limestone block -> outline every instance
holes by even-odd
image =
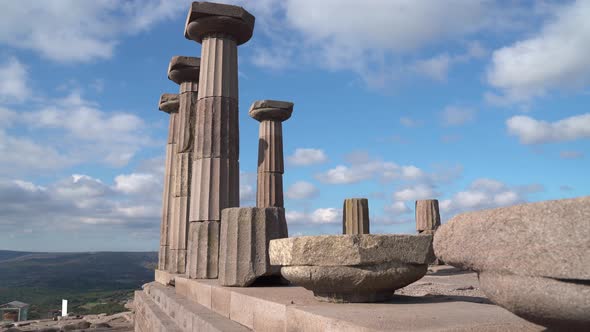
[[[550,327],[555,330],[572,331],[586,331],[590,329],[590,286],[581,282],[558,280],[551,278],[522,276],[483,271],[479,275],[480,286],[490,300],[519,316],[536,324]]]
[[[239,164],[237,160],[222,158],[205,158],[193,160],[193,165],[191,179],[191,196],[190,221],[200,221],[215,220],[219,221],[221,218],[221,210],[228,207],[234,207],[239,206]]]
[[[256,204],[258,208],[271,207],[284,207],[283,184],[283,179],[282,174],[278,173],[262,172],[257,174],[257,195]]]
[[[364,198],[351,198],[349,199],[345,199],[343,207],[343,234],[349,234],[353,235],[358,234],[369,234],[370,231],[369,226],[369,214],[368,199]]]
[[[237,102],[238,100],[238,73],[237,50],[235,41],[228,36],[219,36],[215,37],[208,37],[203,40],[201,70],[199,80],[200,85],[198,95],[199,100],[210,97],[225,97]]]
[[[172,114],[177,112],[179,108],[179,95],[177,94],[165,93],[161,95],[159,100],[158,109],[162,111],[167,113]]]
[[[189,197],[173,197],[172,202],[173,202],[172,209],[172,217],[170,221],[169,237],[170,237],[169,243],[170,249],[187,249],[189,206]]]
[[[190,222],[190,228],[188,274],[190,278],[208,279],[217,278],[218,274],[219,242],[219,233],[220,229],[218,221],[205,221],[201,222]]]
[[[440,225],[440,217],[438,200],[432,199],[430,200],[417,200],[415,204],[415,208],[416,228],[419,233],[426,231],[436,230]]]
[[[443,259],[447,264],[477,271],[500,271],[525,276],[539,276],[560,279],[590,280],[590,196],[569,199],[556,200],[517,205],[509,207],[460,214],[454,217],[450,221],[438,228],[434,237],[434,248],[437,256]]]
[[[183,197],[190,196],[190,189],[192,166],[192,153],[188,152],[183,153],[177,153],[176,155],[175,172],[176,180],[174,183],[174,197]]]
[[[184,33],[185,38],[194,40],[200,43],[205,35],[217,32],[230,34],[237,40],[238,44],[242,44],[246,42],[251,38],[254,27],[255,17],[241,7],[237,6],[223,4],[204,2],[193,2],[188,14]]]
[[[186,249],[169,249],[168,252],[169,262],[167,270],[171,273],[176,273],[178,274],[185,273],[186,269],[186,259],[187,253]]]
[[[282,130],[282,123],[277,121],[264,121],[260,123],[259,130],[258,166],[258,172],[267,172],[284,173],[283,141]]]
[[[288,236],[287,226],[284,214],[284,209],[280,208],[230,208],[222,210],[219,268],[219,280],[221,285],[228,286],[247,286],[254,282],[258,277],[278,274],[278,269],[271,267],[268,254],[269,241],[274,239],[283,238]]]
[[[213,98],[198,99],[197,106],[195,137],[194,159],[209,158],[226,158],[238,160],[239,156],[239,130],[238,107],[236,100],[222,97],[217,97]]]
[[[266,120],[282,122],[290,118],[292,113],[294,104],[292,102],[272,100],[259,100],[254,102],[251,106],[249,110],[249,115],[253,118],[261,122]]]
[[[390,262],[397,262],[413,264],[427,264],[432,258],[432,235],[414,235],[388,234],[386,235],[339,235],[305,236],[274,240],[270,242],[270,261],[272,265],[293,266],[304,265],[327,266],[353,266],[375,264]]]
[[[201,59],[197,57],[181,56],[173,56],[169,64],[168,71],[168,78],[172,81],[179,85],[185,82],[198,82],[199,76],[200,63]]]
[[[312,290],[318,300],[329,302],[380,302],[390,299],[395,290],[406,286],[420,279],[426,274],[428,266],[424,264],[420,265],[395,262],[366,266],[290,266],[281,268],[281,272],[284,277],[295,284]]]

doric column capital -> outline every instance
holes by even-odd
[[[162,111],[170,114],[171,113],[177,113],[179,109],[179,95],[177,94],[167,93],[163,93],[160,97],[159,101],[159,105],[158,108]]]
[[[168,71],[168,78],[172,81],[179,85],[186,82],[198,82],[199,78],[200,68],[200,57],[177,56],[173,56],[169,64]]]
[[[278,121],[282,122],[290,118],[292,113],[294,104],[291,102],[271,100],[260,100],[254,102],[251,106],[249,112],[249,116],[261,122],[269,120],[270,121]]]
[[[189,11],[186,22],[184,36],[188,39],[201,43],[204,37],[214,34],[223,34],[228,35],[235,39],[238,45],[244,44],[252,37],[255,19],[250,13],[241,7],[230,5],[205,2],[193,2]]]

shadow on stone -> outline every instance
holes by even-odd
[[[405,303],[409,304],[430,303],[460,302],[466,302],[483,304],[496,305],[485,297],[467,296],[455,295],[457,296],[441,295],[412,296],[398,295],[394,295],[392,299],[386,303]]]

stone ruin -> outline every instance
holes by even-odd
[[[405,316],[409,303],[393,293],[423,278],[434,261],[433,246],[437,256],[452,265],[478,272],[482,288],[491,300],[530,321],[550,327],[585,328],[590,325],[590,257],[587,253],[590,248],[590,197],[459,215],[441,227],[438,200],[416,201],[416,227],[418,235],[370,234],[368,200],[363,198],[345,199],[343,207],[343,235],[289,237],[285,217],[283,190],[284,161],[283,157],[282,122],[290,118],[293,111],[293,102],[261,100],[252,103],[248,114],[259,123],[259,135],[256,207],[239,207],[238,47],[252,38],[255,18],[241,7],[203,2],[192,2],[183,32],[186,38],[202,44],[201,57],[173,56],[169,64],[167,77],[180,86],[177,94],[165,93],[160,97],[159,109],[169,114],[159,260],[154,281],[135,293],[135,331],[261,331],[386,330],[392,326],[433,329],[432,322],[444,324],[431,307],[437,303],[422,302],[413,315],[423,319],[419,323]],[[483,308],[473,306],[451,309],[450,317],[459,317],[466,321],[445,323],[448,330],[521,330],[540,331],[538,327],[507,313],[484,309],[485,315],[465,315]],[[370,307],[343,306],[324,302],[384,302]],[[242,288],[259,282],[270,282],[271,287]],[[489,317],[504,321],[499,325],[490,325]],[[278,287],[290,281],[292,287]],[[453,308],[452,302],[440,303]]]

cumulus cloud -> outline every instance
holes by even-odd
[[[319,190],[312,183],[304,181],[298,181],[290,186],[285,194],[287,198],[300,200],[305,199],[309,199],[315,197],[319,194]]]
[[[324,151],[320,149],[306,148],[297,148],[293,154],[293,155],[287,157],[287,160],[290,164],[298,166],[307,166],[317,164],[325,163],[328,159]]]
[[[158,191],[161,189],[162,182],[160,178],[153,174],[145,173],[132,173],[130,174],[124,174],[116,176],[114,180],[115,182],[115,189],[124,193],[129,194],[134,194]]]
[[[522,144],[536,144],[568,141],[590,137],[590,113],[586,113],[579,115],[570,117],[554,122],[541,121],[527,116],[515,116],[508,119],[506,124],[509,134],[517,136]]]
[[[144,1],[134,0],[122,2],[116,1],[93,1],[57,0],[50,3],[35,1],[23,1],[3,4],[3,9],[0,13],[0,43],[10,46],[34,51],[51,60],[59,62],[86,62],[98,59],[106,59],[112,57],[115,48],[121,37],[151,28],[155,23],[168,19],[187,10],[187,2],[183,1],[153,0]]]
[[[10,57],[7,61],[0,63],[0,102],[8,103],[23,102],[30,94],[31,88],[27,86],[28,74],[27,70],[24,64],[14,57]]]
[[[394,201],[393,203],[384,207],[385,212],[387,213],[391,213],[395,215],[400,215],[408,213],[412,211],[407,205],[405,202],[401,201]]]
[[[409,128],[417,127],[421,125],[421,122],[412,118],[408,117],[401,117],[400,120],[399,120],[402,125]]]
[[[579,159],[584,157],[584,153],[577,151],[570,150],[568,151],[561,151],[560,154],[560,158],[565,159]]]
[[[518,41],[511,45],[499,49],[493,52],[492,61],[487,73],[487,79],[488,83],[502,92],[503,96],[495,97],[512,102],[527,101],[534,97],[543,95],[550,91],[555,89],[578,88],[587,86],[590,82],[590,27],[587,23],[590,18],[590,1],[578,0],[564,5],[554,10],[554,17],[547,22],[539,33],[523,40]]]
[[[393,195],[394,200],[399,201],[411,201],[423,199],[431,199],[435,198],[439,195],[431,185],[425,184],[418,184],[413,186],[407,187],[398,191],[396,191]]]
[[[458,126],[472,121],[475,117],[475,110],[470,108],[465,107],[453,106],[448,106],[441,112],[442,121],[445,126]]]
[[[340,209],[332,208],[318,208],[309,213],[309,212],[296,211],[290,210],[286,212],[286,219],[289,224],[329,224],[340,223],[342,220],[342,212]]]
[[[339,165],[323,173],[317,174],[316,177],[320,182],[331,184],[350,184],[372,179],[376,179],[384,182],[401,179],[402,180],[416,180],[427,176],[422,170],[415,166],[411,165],[405,166],[401,166],[396,163],[378,160],[372,160],[367,157],[360,159],[354,157],[358,160],[348,160],[353,162],[349,165]]]
[[[449,199],[442,200],[439,205],[441,210],[449,215],[465,211],[478,210],[506,206],[526,202],[530,194],[542,191],[545,189],[539,184],[524,186],[511,186],[500,181],[486,178],[482,178],[474,180],[467,189],[456,193]]]

